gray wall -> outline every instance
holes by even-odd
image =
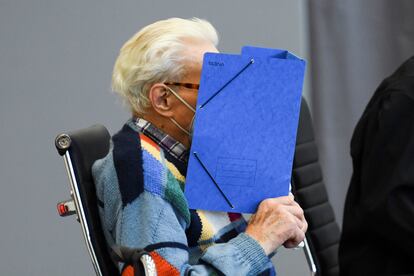
[[[68,184],[62,161],[56,154],[53,144],[55,135],[61,131],[85,127],[97,122],[104,124],[113,132],[119,128],[128,115],[114,95],[110,93],[110,76],[114,60],[122,43],[141,27],[156,20],[174,16],[185,17],[197,16],[210,20],[221,33],[220,49],[225,52],[237,53],[242,45],[249,44],[288,49],[300,55],[305,55],[303,19],[304,5],[302,0],[272,0],[255,3],[251,1],[135,1],[92,1],[0,0],[0,120],[1,124],[0,141],[0,178],[2,190],[0,194],[0,275],[94,275],[80,231],[80,226],[71,218],[58,218],[55,208],[56,202],[69,196]],[[280,275],[302,275],[306,269],[301,251],[282,251],[278,257]]]

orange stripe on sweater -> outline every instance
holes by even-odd
[[[175,276],[180,275],[179,271],[167,261],[154,251],[150,253],[150,254],[154,261],[156,266],[157,272],[158,275],[163,276]],[[122,272],[122,276],[134,276],[134,268],[130,265],[129,264]]]
[[[150,254],[154,261],[156,265],[157,270],[157,274],[160,275],[165,276],[163,275],[169,276],[173,276],[180,275],[178,269],[173,266],[167,261],[158,254],[157,252],[153,251]]]
[[[167,261],[157,253],[153,250],[150,254],[155,264],[157,270],[157,274],[161,276],[175,276],[180,275],[179,271]],[[122,272],[122,276],[134,276],[134,268],[130,265],[126,267],[125,267],[123,271]]]
[[[143,140],[154,147],[159,151],[160,149],[158,145],[151,139],[147,136],[141,133],[139,135],[141,140]]]
[[[126,267],[125,268],[122,272],[122,276],[134,276],[134,270],[132,266],[130,265]]]

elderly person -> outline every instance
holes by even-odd
[[[153,258],[159,275],[179,275],[183,274],[206,275],[215,274],[236,275],[271,275],[275,272],[269,257],[280,246],[295,247],[303,240],[307,226],[302,210],[291,196],[267,199],[259,205],[256,213],[247,224],[240,214],[197,210],[189,210],[183,191],[187,165],[188,151],[191,141],[191,128],[194,114],[204,52],[215,52],[218,39],[216,31],[209,22],[198,19],[188,20],[174,18],[154,23],[142,29],[124,44],[117,59],[113,74],[113,89],[126,99],[133,116],[113,138],[109,155],[93,164],[93,173],[97,188],[101,218],[108,243],[133,248],[145,248]],[[123,275],[133,275],[133,267],[119,263]]]

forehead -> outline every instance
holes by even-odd
[[[183,54],[187,57],[188,60],[201,64],[203,60],[203,57],[206,52],[212,52],[217,53],[218,51],[216,47],[210,42],[202,40],[186,39],[184,39],[185,44],[186,46]]]
[[[186,44],[186,48],[183,54],[185,55],[185,60],[187,75],[196,74],[200,74],[203,61],[203,57],[205,53],[209,52],[218,53],[217,49],[212,43],[204,41],[199,41],[186,39],[188,40],[185,40]]]

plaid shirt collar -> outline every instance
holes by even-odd
[[[156,127],[151,123],[141,118],[133,118],[132,120],[134,124],[138,129],[138,130],[151,139],[166,151],[181,162],[188,162],[188,151],[186,147],[181,143],[177,141],[172,137],[170,135],[166,134]]]

